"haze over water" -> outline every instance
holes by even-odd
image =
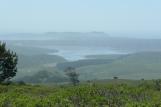
[[[128,52],[118,51],[120,50],[115,50],[110,48],[100,47],[93,47],[77,46],[54,46],[50,47],[50,48],[58,50],[58,52],[54,53],[56,52],[52,53],[48,53],[51,55],[57,55],[61,56],[70,61],[74,61],[84,59],[87,57],[85,56],[92,55],[104,55],[119,54],[124,54]]]

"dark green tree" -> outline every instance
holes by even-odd
[[[18,58],[16,54],[17,53],[13,53],[15,52],[8,50],[10,49],[6,49],[6,44],[1,42],[0,43],[0,82],[8,81],[9,80],[15,76],[17,71],[17,66]]]
[[[69,78],[73,85],[75,86],[80,82],[78,78],[79,76],[80,75],[76,72],[75,68],[71,67],[69,67],[64,70],[66,71],[64,71]]]

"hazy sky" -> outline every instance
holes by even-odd
[[[161,0],[0,0],[0,33],[23,32],[44,32],[61,31],[59,32],[66,31],[74,31],[74,32],[78,31],[82,32],[95,31],[103,31],[109,33],[142,33],[140,34],[147,33],[151,33],[151,34],[155,33],[156,35],[161,34]]]

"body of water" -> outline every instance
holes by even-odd
[[[74,61],[84,59],[87,57],[85,56],[92,55],[103,55],[118,54],[127,54],[127,52],[123,51],[121,51],[105,47],[89,47],[85,46],[87,47],[83,46],[47,46],[49,47],[45,47],[49,49],[55,49],[59,51],[57,52],[49,53],[49,55],[56,55],[61,56],[70,61]]]

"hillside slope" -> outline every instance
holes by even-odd
[[[161,78],[161,52],[141,52],[143,53],[138,53],[129,55],[121,59],[115,60],[113,62],[106,64],[96,65],[86,66],[78,68],[78,70],[80,74],[80,78],[84,80],[93,79],[104,79],[113,78],[114,76],[118,76],[119,78],[130,79],[142,79],[140,78],[150,79]]]

